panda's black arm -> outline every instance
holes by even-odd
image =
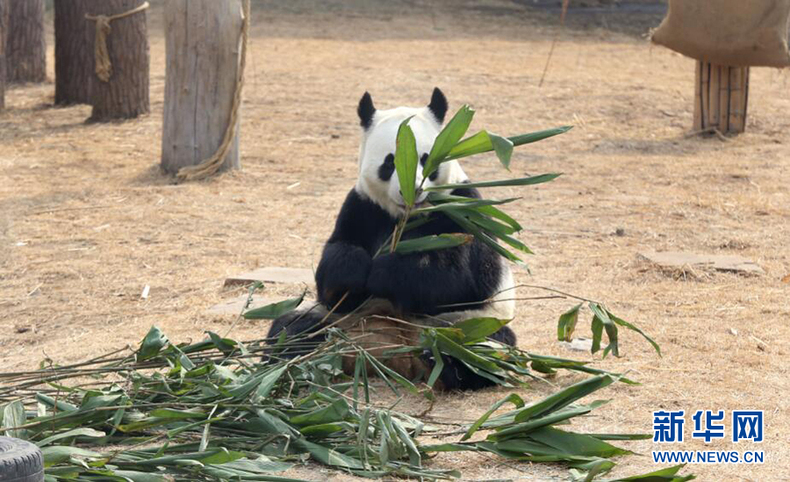
[[[341,312],[348,311],[356,307],[367,297],[366,284],[372,262],[370,255],[361,247],[339,241],[337,242],[328,242],[325,246],[322,257],[316,272],[316,284],[319,302],[325,306],[332,308],[345,296],[345,301],[337,308]]]
[[[450,310],[445,305],[482,302],[495,293],[499,286],[501,271],[498,254],[477,239],[470,245],[428,252],[408,254],[390,254],[378,257],[373,260],[366,289],[371,295],[388,299],[402,310],[415,313],[432,314]],[[437,213],[430,222],[410,233],[410,237],[415,237],[457,232],[464,232],[462,228],[445,215]],[[480,199],[480,194],[475,188],[453,190],[453,195]],[[470,304],[464,308],[473,308]]]
[[[368,297],[366,284],[372,263],[372,253],[383,234],[391,231],[395,221],[379,207],[352,190],[348,195],[337,218],[335,228],[325,246],[316,273],[316,283],[319,302],[330,308],[335,306],[342,297],[346,296],[345,300],[338,308],[339,313],[352,310]]]
[[[388,299],[400,309],[407,312],[427,314],[434,314],[444,311],[451,311],[442,306],[452,304],[481,302],[494,293],[496,283],[491,283],[490,289],[475,276],[477,261],[473,259],[475,250],[470,245],[460,247],[405,255],[394,253],[374,258],[367,283],[367,291],[374,296]]]

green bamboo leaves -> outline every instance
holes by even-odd
[[[523,178],[434,186],[423,189],[432,193],[428,199],[434,206],[412,210],[419,190],[424,186],[416,186],[416,172],[419,162],[414,133],[408,124],[412,117],[408,117],[399,126],[396,141],[395,166],[406,211],[405,218],[442,210],[464,229],[503,256],[514,262],[522,262],[518,256],[502,246],[501,242],[522,253],[531,254],[529,248],[511,235],[522,229],[511,217],[492,206],[515,200],[471,200],[467,198],[450,201],[436,195],[457,189],[463,189],[534,185],[551,181],[561,174],[552,173]],[[486,152],[494,151],[503,166],[509,169],[514,146],[523,145],[566,132],[571,128],[564,127],[515,136],[507,138],[483,131],[461,140],[468,130],[476,111],[465,104],[456,113],[437,136],[422,169],[423,182],[445,162]],[[403,219],[397,226],[389,247],[389,252],[408,253],[455,247],[464,243],[456,244],[449,238],[441,239],[426,239],[411,243],[405,248],[397,249],[403,234],[408,228],[409,219]],[[502,228],[501,221],[508,225]]]
[[[267,305],[246,311],[243,315],[245,319],[250,319],[254,320],[261,319],[275,319],[280,316],[295,309],[303,302],[306,292],[303,292],[300,296]]]
[[[391,370],[384,362],[358,347],[341,332],[332,330],[321,349],[296,359],[260,361],[263,348],[210,334],[206,340],[190,344],[173,344],[158,328],[152,328],[134,355],[112,360],[97,359],[72,366],[48,368],[32,374],[43,390],[58,386],[58,399],[42,393],[0,405],[0,429],[42,445],[50,480],[122,479],[144,482],[174,480],[291,480],[278,475],[292,466],[291,461],[304,458],[360,476],[375,478],[409,477],[434,480],[461,476],[457,471],[425,467],[428,454],[441,451],[483,451],[499,457],[536,462],[562,462],[579,474],[602,474],[614,466],[611,456],[630,453],[609,442],[645,438],[639,434],[574,433],[568,423],[606,404],[602,400],[579,405],[580,400],[618,381],[627,381],[622,376],[589,367],[588,363],[530,354],[486,339],[509,321],[477,317],[448,327],[426,330],[422,346],[399,348],[394,356],[431,349],[438,367],[450,358],[504,386],[520,386],[533,375],[528,366],[539,364],[544,371],[565,369],[594,375],[539,400],[530,402],[525,395],[509,394],[464,429],[461,442],[422,446],[418,441],[422,432],[435,429],[414,418],[386,409],[375,408],[367,376],[369,367],[395,392],[400,388],[432,399],[432,394]],[[357,356],[355,377],[339,377],[343,357]],[[128,382],[116,384],[116,377],[96,378],[91,388],[80,387],[87,375],[121,374]],[[0,401],[15,391],[15,386],[0,390]],[[25,406],[38,406],[37,414],[26,413]],[[482,440],[472,441],[482,430],[488,431]],[[191,369],[184,368],[183,358],[188,355]],[[509,403],[515,409],[498,414]],[[110,452],[104,450],[108,444],[119,448]]]
[[[411,118],[410,116],[400,124],[397,135],[395,158],[394,163],[400,185],[401,194],[407,207],[414,205],[416,195],[415,193],[416,171],[419,161],[418,154],[416,148],[416,141],[412,129],[407,125]]]
[[[423,177],[426,178],[436,171],[441,163],[446,161],[449,153],[456,147],[459,141],[466,132],[474,116],[475,111],[467,105],[463,105],[459,110],[440,132],[435,141],[423,168]]]
[[[593,314],[591,325],[592,335],[592,341],[591,354],[600,351],[605,331],[608,342],[603,352],[604,359],[610,353],[617,357],[619,356],[619,335],[618,326],[624,327],[639,334],[649,342],[660,357],[661,355],[660,346],[642,330],[634,325],[618,317],[601,304],[589,300],[586,304]],[[559,316],[557,331],[557,341],[572,341],[580,310],[585,303],[581,303]]]
[[[405,254],[451,248],[471,243],[473,239],[473,235],[462,233],[447,233],[400,241],[397,245],[395,251],[396,253]]]

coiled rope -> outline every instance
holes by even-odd
[[[104,82],[109,82],[112,75],[112,65],[107,45],[107,37],[111,31],[110,22],[122,18],[141,12],[150,7],[147,1],[139,6],[129,11],[114,15],[94,15],[86,14],[84,18],[96,22],[95,47],[95,72],[98,78]]]

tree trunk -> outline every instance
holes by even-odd
[[[56,0],[54,4],[55,12],[55,105],[86,104],[91,103],[91,84],[93,80],[94,58],[94,37],[89,34],[92,21],[86,19],[84,14],[88,13],[86,0]]]
[[[42,82],[46,80],[46,55],[44,24],[44,18],[45,4],[44,0],[7,0],[9,10],[9,29],[6,39],[6,77],[8,82]]]
[[[6,74],[6,58],[5,53],[6,35],[8,31],[8,25],[9,21],[8,12],[8,0],[0,0],[0,110],[5,109],[5,96]]]
[[[107,50],[112,67],[111,74],[108,81],[100,80],[94,71],[91,86],[91,103],[93,107],[90,121],[105,121],[115,119],[133,118],[150,112],[149,95],[149,46],[147,36],[147,12],[143,11],[119,18],[110,20],[110,31],[106,37]],[[88,14],[111,16],[126,13],[142,5],[144,0],[89,0],[87,4]],[[95,38],[98,21],[89,21],[89,35]],[[95,52],[93,64],[95,69]]]
[[[166,77],[161,166],[167,173],[177,173],[181,167],[196,165],[213,156],[222,142],[227,129],[237,87],[237,78],[240,60],[240,34],[242,27],[241,0],[169,0],[165,5],[166,53]],[[240,169],[238,120],[234,136],[220,170]]]

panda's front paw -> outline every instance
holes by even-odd
[[[366,289],[372,296],[380,298],[389,298],[391,295],[391,287],[393,274],[390,268],[395,256],[394,254],[385,254],[374,259],[366,282]]]

